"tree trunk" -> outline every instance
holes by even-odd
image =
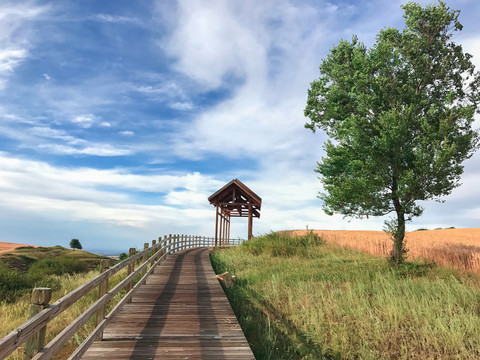
[[[394,205],[397,215],[396,228],[393,234],[393,243],[394,241],[392,252],[392,260],[398,265],[404,261],[404,254],[407,252],[404,246],[405,228],[405,216],[404,211],[399,199],[395,198],[393,200]]]

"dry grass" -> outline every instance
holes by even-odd
[[[13,304],[4,302],[0,302],[0,338],[4,336],[28,320],[30,305],[30,293],[25,295]],[[84,312],[97,298],[97,288],[82,298],[47,325],[47,343],[51,340],[70,323]],[[51,302],[52,303],[64,296],[94,277],[98,275],[98,271],[94,270],[87,273],[69,275],[65,274],[57,277],[60,283],[60,290],[54,291]],[[94,316],[60,349],[53,359],[65,359],[76,349],[95,327]],[[115,275],[109,281],[109,289],[113,288],[119,282],[126,276],[127,269],[125,268]],[[23,360],[23,345],[6,358],[9,360]],[[123,291],[114,298],[107,307],[107,312],[116,305],[124,292]]]
[[[38,247],[38,246],[22,244],[13,243],[5,242],[0,242],[0,254],[3,253],[12,251],[19,247],[30,247],[30,246],[34,247]]]
[[[467,228],[463,229],[452,229],[428,230],[409,232],[406,235],[406,246],[408,250],[408,259],[412,260],[420,258],[430,261],[443,266],[449,266],[464,270],[480,272],[480,228]],[[311,230],[328,242],[342,246],[361,250],[371,254],[387,257],[392,249],[392,242],[386,233],[379,231],[322,230]],[[294,230],[292,231],[285,231],[281,233],[295,235],[303,235],[308,232],[305,230]]]

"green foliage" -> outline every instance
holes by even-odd
[[[69,248],[76,249],[80,249],[81,251],[82,247],[82,246],[79,240],[74,238],[74,239],[71,240],[69,246],[71,247]]]
[[[273,232],[269,234],[258,238],[254,238],[240,245],[249,252],[254,255],[264,254],[270,256],[280,257],[307,256],[315,256],[315,254],[311,254],[312,247],[322,245],[326,242],[313,232],[311,232],[305,236],[290,237]]]
[[[5,301],[10,302],[15,301],[17,295],[21,293],[21,291],[27,288],[33,288],[31,280],[20,274],[16,271],[10,268],[6,265],[0,262],[0,301]]]
[[[257,359],[431,359],[435,358],[456,359],[477,359],[480,341],[477,335],[480,330],[480,275],[460,272],[420,262],[406,262],[394,268],[390,267],[385,259],[371,256],[360,252],[325,244],[306,246],[307,256],[274,256],[266,246],[254,256],[250,246],[242,246],[225,249],[214,249],[211,254],[212,263],[217,273],[228,271],[236,276],[237,280],[234,287],[225,291]],[[271,234],[252,240],[264,245],[273,241]]]
[[[438,200],[460,185],[460,177],[463,172],[462,162],[472,156],[478,145],[478,134],[472,127],[480,96],[480,73],[475,71],[469,54],[464,53],[461,46],[451,41],[454,31],[460,31],[462,27],[458,20],[459,11],[451,10],[442,2],[437,5],[428,5],[424,8],[412,1],[403,6],[406,26],[402,32],[392,27],[381,30],[373,47],[369,49],[354,36],[351,41],[340,40],[320,66],[321,77],[311,83],[305,113],[312,121],[304,126],[314,131],[318,128],[324,130],[333,141],[327,141],[324,146],[326,154],[315,170],[320,174],[325,192],[320,195],[327,214],[339,213],[343,215],[362,218],[369,215],[380,216],[396,212],[396,230],[392,231],[394,246],[392,254],[397,263],[403,260],[403,242],[406,221],[422,214],[423,209],[417,202],[431,199]]]
[[[126,253],[121,253],[119,256],[119,260],[122,261],[127,259],[128,258],[128,254]]]
[[[52,275],[56,275],[71,274],[88,271],[88,267],[86,263],[80,260],[74,258],[66,257],[59,257],[55,258],[49,258],[40,260],[34,263],[28,270],[27,275],[36,277],[40,279],[45,276]]]

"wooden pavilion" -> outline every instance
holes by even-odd
[[[228,183],[208,198],[209,202],[216,207],[215,238],[215,246],[228,244],[230,237],[230,221],[231,217],[248,217],[248,240],[253,236],[253,217],[260,218],[260,212],[262,199],[251,190],[238,179],[234,179]]]

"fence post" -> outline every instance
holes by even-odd
[[[142,264],[143,264],[147,261],[148,257],[148,253],[146,252],[145,251],[142,257]],[[144,250],[147,250],[149,247],[149,243],[144,243]],[[146,274],[147,270],[147,268],[145,268],[142,272],[142,276],[144,276]]]
[[[108,278],[107,278],[99,285],[98,290],[98,299],[99,299],[107,293],[108,283]],[[105,317],[106,304],[105,303],[98,311],[96,315],[96,325],[98,325]],[[100,262],[100,273],[102,273],[106,271],[109,267],[109,260],[107,259],[102,259]],[[103,331],[101,331],[98,336],[98,340],[103,340]]]
[[[158,249],[156,247],[155,249],[156,241],[157,240],[152,240],[152,251],[151,256],[156,253]],[[150,267],[154,267],[153,266],[156,261],[156,258],[153,258],[151,262]],[[152,270],[152,275],[154,272],[154,270]],[[160,244],[160,239],[159,241],[159,246]]]
[[[172,253],[173,248],[172,245],[172,236],[173,235],[169,234],[168,239],[168,249],[169,253]]]
[[[133,273],[135,264],[134,263],[136,262],[132,262],[132,263],[128,265],[128,271],[127,276]],[[133,286],[133,279],[127,284],[126,289],[126,293],[130,292]],[[129,251],[129,257],[131,257],[136,254],[136,249],[134,248],[130,248]],[[132,298],[131,298],[126,302],[130,303],[132,300]]]
[[[52,292],[51,288],[35,288],[32,293],[31,302],[30,314],[30,318],[34,317],[37,314],[47,307],[49,302],[51,298]],[[46,323],[45,326],[40,329],[29,338],[26,344],[24,352],[24,360],[29,360],[44,347],[45,343],[46,329]]]
[[[158,250],[162,250],[161,251],[157,257],[155,257],[155,260],[158,260],[164,253],[165,255],[166,250],[164,249],[165,247],[165,242],[162,242],[162,236],[158,237],[158,246],[155,252],[158,252]]]

